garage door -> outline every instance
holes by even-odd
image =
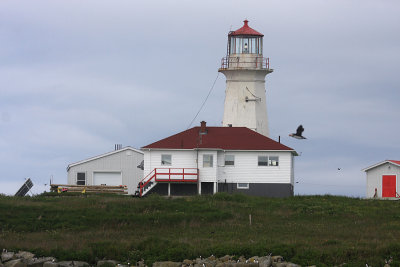
[[[382,178],[382,197],[395,197],[396,195],[396,175],[383,175]]]
[[[93,176],[94,180],[94,185],[98,185],[117,186],[122,185],[122,177],[121,172],[94,172]]]

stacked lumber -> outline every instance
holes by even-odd
[[[128,194],[128,189],[126,185],[115,186],[99,185],[73,185],[55,184],[51,184],[49,189],[53,192],[57,192],[61,193],[66,192],[71,192],[92,193],[103,193],[122,194]]]

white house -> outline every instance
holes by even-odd
[[[195,127],[148,145],[141,148],[144,153],[144,173],[146,177],[140,182],[140,194],[144,195],[149,192],[156,192],[160,194],[168,195],[213,194],[217,192],[240,192],[251,195],[278,197],[292,196],[294,183],[294,158],[297,154],[295,150],[271,139],[246,127],[207,127],[205,122],[201,122],[201,127]]]
[[[400,165],[400,161],[394,160],[386,160],[363,169],[366,173],[367,183],[367,187],[366,198],[396,198],[400,197],[398,193],[400,192],[399,189]]]
[[[126,185],[128,188],[128,194],[134,194],[135,191],[139,182],[143,177],[143,170],[137,166],[143,162],[143,152],[128,146],[128,147],[123,148],[84,160],[75,163],[69,164],[67,168],[68,176],[68,185],[104,185],[113,186]]]

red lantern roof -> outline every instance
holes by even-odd
[[[263,37],[264,35],[256,31],[248,26],[248,20],[244,20],[244,25],[239,29],[235,31],[230,32],[229,35],[230,36],[246,35],[246,36],[250,35],[251,36],[259,36]]]

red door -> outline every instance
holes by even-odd
[[[396,175],[383,175],[382,178],[382,197],[395,197],[396,195]]]

